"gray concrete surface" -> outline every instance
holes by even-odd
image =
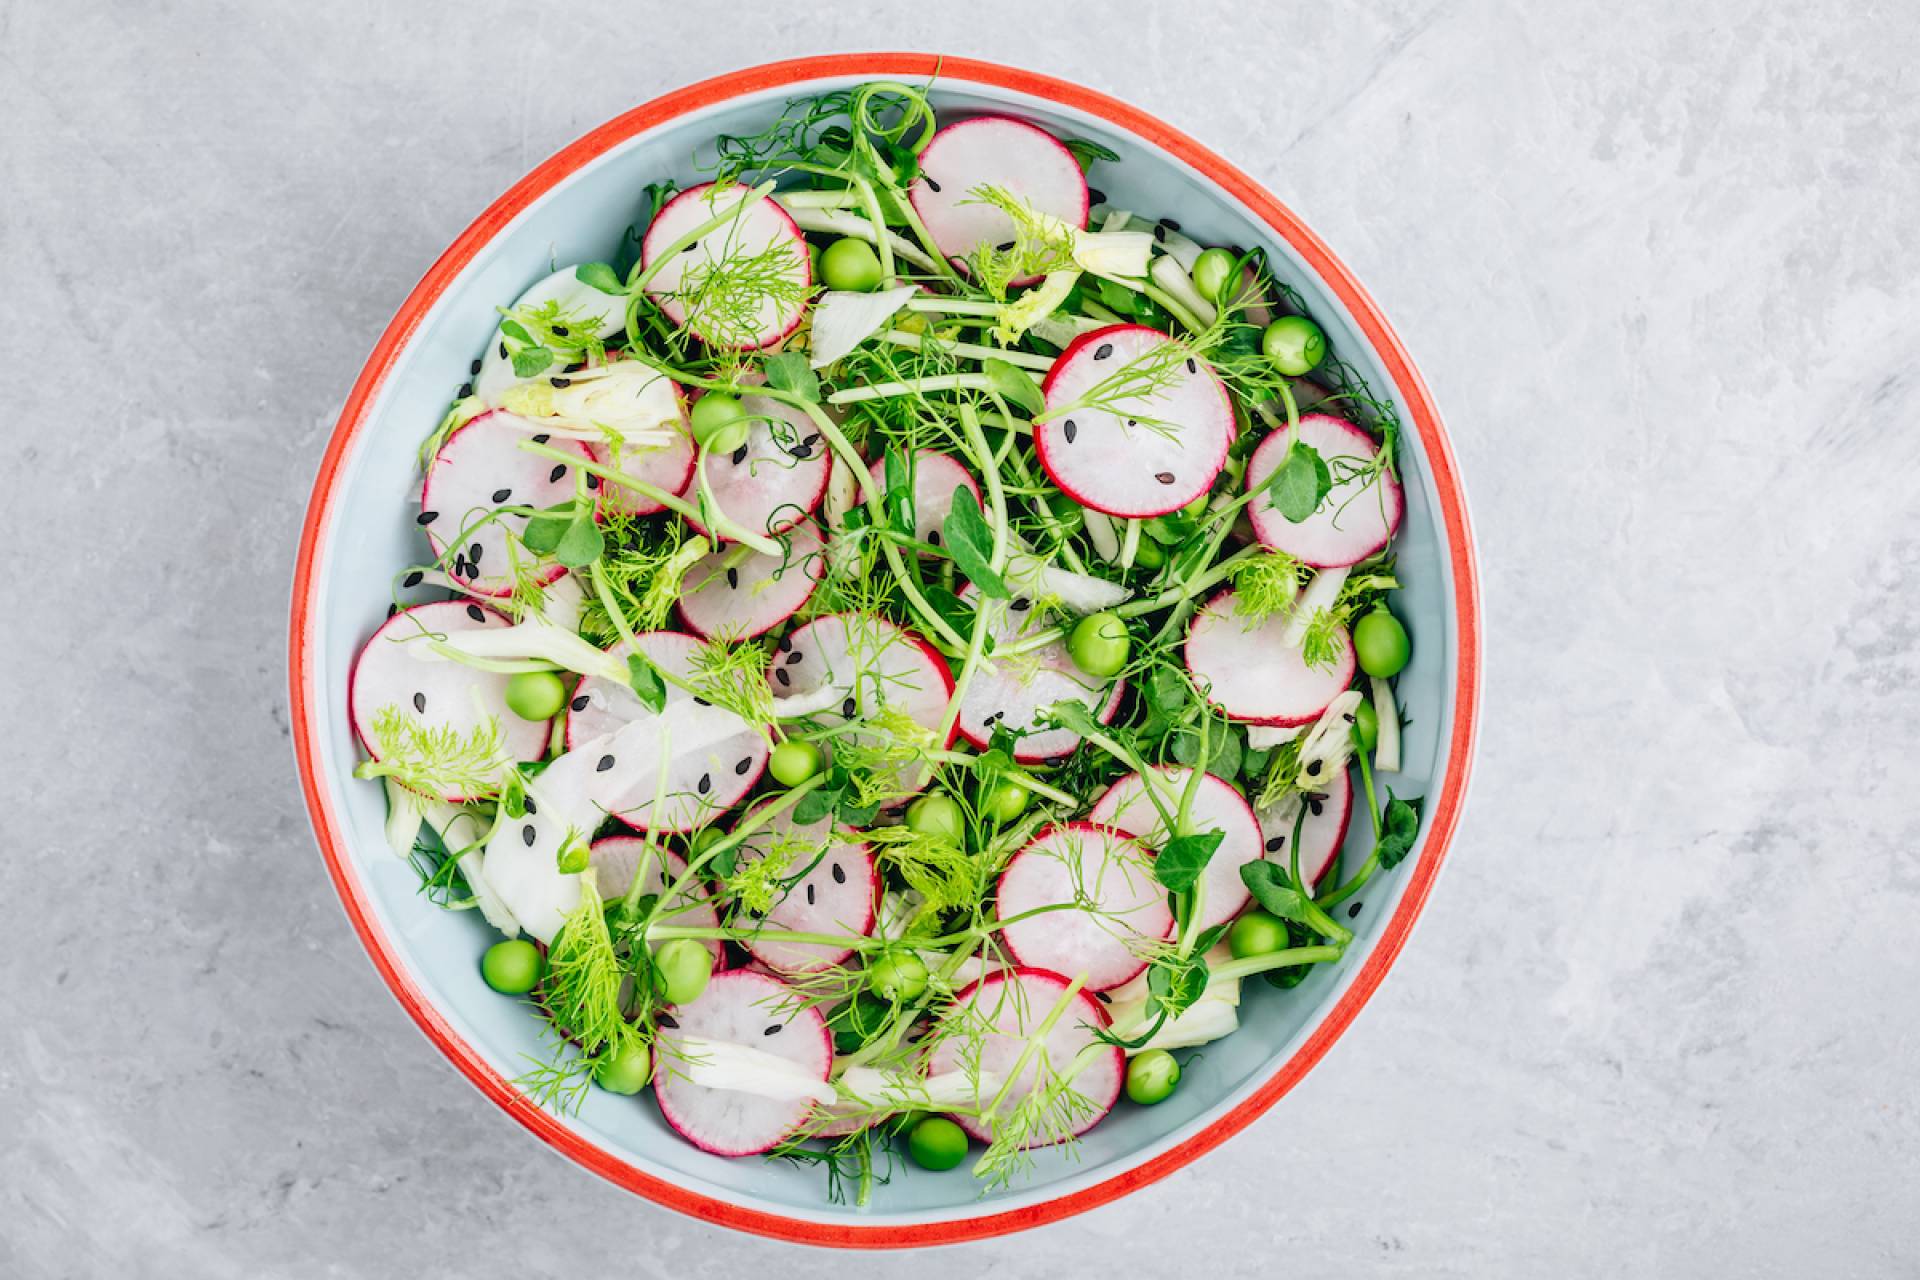
[[[1904,2],[1365,0],[1359,3],[599,5],[0,0],[0,295],[5,301],[0,496],[18,573],[1,613],[0,1275],[224,1278],[521,1275],[1052,1277],[1065,1275],[1904,1276],[1920,1275],[1920,947],[1920,730],[1920,466],[1914,446],[1920,350],[1920,16]],[[667,88],[730,67],[806,51],[925,46],[1025,63],[1131,98],[1231,155],[1303,212],[1372,287],[1436,386],[1474,495],[1487,587],[1487,723],[1472,814],[1424,925],[1379,997],[1303,1088],[1226,1150],[1115,1207],[1030,1236],[912,1258],[845,1258],[728,1236],[631,1199],[541,1149],[466,1087],[412,1028],[364,960],[319,869],[289,761],[282,663],[286,585],[307,485],[341,398],[380,327],[439,248],[516,175],[594,123]]]

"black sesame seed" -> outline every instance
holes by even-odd
[[[843,867],[837,863],[833,863],[830,868],[830,872],[833,879],[837,884],[845,884],[847,879],[845,871]]]
[[[1168,472],[1155,473],[1155,479],[1163,485],[1172,485],[1175,481],[1174,473]]]
[[[789,687],[791,684],[791,679],[788,672],[783,668],[777,668],[774,672],[775,679],[784,687]]]
[[[656,1027],[668,1029],[679,1029],[679,1024],[669,1013],[661,1012],[656,1015]]]
[[[1305,771],[1309,776],[1317,776],[1320,772],[1323,763],[1319,760],[1309,761]]]
[[[391,603],[388,607],[386,616],[389,618],[396,616],[399,611],[398,605]]]
[[[816,890],[814,885],[810,883],[806,886],[806,899],[809,906],[816,905]]]
[[[748,451],[748,446],[742,445],[730,455],[730,460],[733,465],[737,466],[745,461]]]
[[[1077,433],[1077,424],[1071,419],[1065,419],[1063,425],[1063,431],[1066,442],[1071,443],[1076,439]]]
[[[477,566],[482,557],[483,548],[481,544],[475,542],[468,548],[467,558],[470,564]]]
[[[537,808],[532,797],[529,795],[523,797],[523,806],[525,814],[530,815],[537,815]]]
[[[1359,901],[1356,901],[1349,906],[1347,913],[1350,919],[1356,918],[1362,908],[1363,904]]]
[[[714,704],[697,695],[693,695],[693,699],[696,704],[703,707],[710,707]]]
[[[528,824],[523,827],[522,835],[524,844],[528,847],[532,847],[537,842],[537,831],[534,825]]]
[[[581,695],[574,698],[570,704],[571,710],[577,713],[585,711],[590,703],[590,698],[586,695]]]
[[[1031,606],[1031,602],[1028,598],[1021,597],[1012,601],[1010,607],[1013,612],[1026,612]]]
[[[1198,370],[1196,361],[1190,356],[1186,362],[1187,371],[1191,374],[1197,374]]]
[[[1324,811],[1324,804],[1321,799],[1308,799],[1308,806],[1315,817],[1322,816]]]
[[[565,337],[569,336],[569,330],[566,326],[556,325],[552,327],[552,333],[556,336],[561,337]]]
[[[416,570],[406,575],[402,584],[405,587],[411,587],[418,586],[423,580],[423,573]]]
[[[1285,836],[1276,836],[1267,840],[1265,844],[1265,851],[1269,853],[1277,852],[1285,846]]]
[[[547,444],[551,438],[548,433],[540,433],[532,436],[532,441],[537,444]]]
[[[486,619],[486,614],[478,604],[468,604],[466,607],[466,612],[475,622],[484,622]]]
[[[589,474],[586,479],[586,488],[590,491],[597,491],[601,485],[601,478],[597,475],[593,474]]]
[[[1126,419],[1126,424],[1129,428],[1138,426],[1137,420],[1132,418]]]
[[[483,365],[482,360],[476,359],[471,362],[470,369],[470,374],[474,375],[478,375]]]
[[[566,374],[571,374],[579,372],[587,367],[585,361],[576,361],[568,364],[563,368],[562,372]]]
[[[941,533],[938,529],[929,531],[928,536],[928,541],[930,545],[937,547],[941,545]]]
[[[739,576],[736,568],[729,567],[726,572],[726,578],[729,588],[737,590],[739,583]]]
[[[697,790],[700,795],[707,795],[711,790],[711,778],[709,774],[703,773],[700,778],[697,784]]]
[[[415,708],[418,713],[424,714],[426,709],[426,698],[424,692],[416,691],[413,696],[412,701]]]
[[[496,504],[501,504],[507,502],[511,495],[511,488],[503,488],[494,491],[492,495],[492,501]]]
[[[763,1031],[763,1036],[771,1036],[780,1032],[783,1028],[782,1024],[773,1024],[766,1027]]]
[[[734,772],[739,776],[743,776],[751,769],[753,762],[752,757],[747,757],[740,760],[734,767]]]
[[[843,701],[841,708],[841,714],[846,717],[851,717],[856,713],[857,705],[855,698],[850,696]]]
[[[1002,243],[996,247],[998,252],[1009,252],[1013,250],[1015,246],[1015,241],[1010,240]]]
[[[940,184],[930,176],[922,175],[928,189],[936,193],[940,193],[942,189]]]
[[[776,643],[776,649],[780,652],[787,652],[792,650],[792,641],[790,636],[783,635]]]
[[[1102,343],[1095,351],[1093,357],[1096,360],[1103,360],[1109,358],[1113,352],[1113,343]]]
[[[1107,993],[1103,991],[1101,992],[1094,992],[1093,994],[1102,1004],[1111,1004],[1113,998]]]
[[[456,395],[456,399],[465,399],[473,394],[473,384],[470,382],[464,382],[457,390]]]
[[[554,466],[550,473],[549,478],[550,483],[557,482],[566,474],[567,468],[565,464],[559,464]]]
[[[416,523],[423,527],[429,525],[437,519],[438,513],[433,511],[423,511],[416,519]]]
[[[498,347],[499,357],[506,360],[509,356],[508,348],[503,340]]]
[[[1107,200],[1106,194],[1099,189],[1088,187],[1088,197],[1091,204],[1096,205],[1105,204]]]
[[[1164,224],[1156,224],[1153,229],[1153,235],[1157,243],[1165,243],[1166,229]]]
[[[804,654],[795,652],[788,655],[785,661],[788,666],[798,664],[804,660]]]
[[[611,769],[615,763],[615,758],[610,755],[603,755],[596,764],[596,772],[605,772]]]
[[[564,377],[554,376],[549,379],[551,385],[557,389],[563,389],[571,386],[571,379]]]
[[[1181,231],[1181,224],[1176,220],[1169,218],[1163,218],[1160,223],[1166,230],[1177,232]]]
[[[682,253],[692,253],[698,248],[700,243],[699,241],[690,244],[683,249]]]

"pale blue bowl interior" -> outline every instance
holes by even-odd
[[[399,357],[338,477],[339,490],[315,570],[316,640],[308,693],[322,751],[319,781],[346,822],[346,848],[395,957],[455,1029],[505,1076],[518,1075],[539,1043],[540,1025],[528,1009],[483,985],[476,960],[493,936],[476,913],[444,913],[421,898],[413,872],[385,848],[382,790],[349,776],[359,756],[345,714],[349,668],[357,649],[384,617],[395,567],[420,559],[415,452],[488,339],[501,305],[554,265],[614,258],[647,182],[667,176],[694,183],[693,148],[722,130],[743,133],[765,126],[797,90],[782,88],[693,113],[621,145],[557,185],[485,247],[428,314]],[[595,1091],[569,1125],[595,1145],[672,1182],[711,1196],[788,1216],[874,1225],[949,1220],[1017,1208],[1111,1177],[1191,1135],[1265,1081],[1314,1029],[1375,944],[1415,864],[1412,859],[1360,895],[1361,910],[1347,922],[1359,933],[1347,959],[1288,992],[1248,983],[1241,1031],[1198,1054],[1175,1098],[1151,1110],[1122,1105],[1081,1142],[1077,1159],[1042,1151],[1032,1176],[1014,1189],[984,1196],[964,1172],[937,1175],[903,1167],[864,1210],[830,1203],[819,1170],[759,1159],[725,1160],[692,1149],[666,1126],[648,1094],[632,1100]],[[1329,334],[1334,348],[1361,371],[1378,395],[1405,402],[1339,302],[1289,249],[1202,175],[1133,136],[1091,116],[998,88],[946,81],[932,95],[941,111],[1011,110],[1056,132],[1106,144],[1123,160],[1096,166],[1090,179],[1115,205],[1174,218],[1200,243],[1262,244]],[[1397,543],[1403,588],[1395,602],[1414,639],[1414,658],[1398,684],[1407,717],[1404,770],[1392,783],[1401,794],[1433,794],[1448,765],[1443,753],[1454,713],[1452,584],[1423,444],[1409,421],[1400,458],[1408,511]],[[1372,839],[1367,817],[1356,812],[1346,857],[1352,867]],[[827,78],[806,87],[816,91],[852,82]]]

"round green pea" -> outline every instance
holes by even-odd
[[[1179,1062],[1166,1050],[1150,1050],[1133,1057],[1128,1064],[1126,1078],[1126,1093],[1131,1100],[1142,1105],[1154,1105],[1171,1096],[1179,1082],[1182,1072]]]
[[[1166,555],[1160,544],[1150,539],[1142,539],[1136,551],[1135,567],[1148,571],[1156,571],[1166,564]]]
[[[995,785],[983,799],[983,808],[985,816],[997,823],[1004,825],[1017,819],[1026,809],[1030,802],[1031,794],[1026,787],[1015,781],[1003,780]]]
[[[697,1000],[707,987],[713,965],[713,957],[707,946],[695,939],[681,938],[667,941],[654,953],[653,962],[661,993],[668,1004],[681,1005]]]
[[[529,721],[547,720],[558,714],[567,700],[567,687],[559,676],[551,672],[523,672],[512,675],[507,682],[505,698],[508,707],[516,716]]]
[[[538,947],[523,938],[495,943],[484,953],[481,966],[483,978],[492,989],[503,994],[522,995],[532,991],[544,976],[545,960]]]
[[[1378,746],[1379,722],[1377,712],[1371,701],[1362,701],[1354,710],[1354,727],[1358,734],[1361,747],[1364,751],[1371,752]]]
[[[1310,318],[1298,314],[1276,318],[1266,328],[1262,336],[1262,351],[1277,371],[1288,376],[1300,376],[1309,372],[1321,363],[1326,353],[1326,341],[1322,329]]]
[[[908,1150],[913,1160],[923,1168],[934,1171],[947,1171],[959,1165],[967,1156],[968,1142],[965,1132],[954,1122],[942,1116],[929,1116],[915,1124],[908,1134]]]
[[[1130,653],[1130,636],[1124,623],[1116,614],[1102,612],[1086,616],[1076,624],[1068,639],[1068,652],[1075,664],[1088,675],[1105,678],[1116,675],[1125,667]]]
[[[702,827],[690,835],[687,840],[690,855],[696,857],[702,854],[726,836],[718,827]]]
[[[603,1053],[594,1066],[594,1080],[601,1088],[613,1093],[624,1095],[637,1094],[649,1082],[652,1072],[652,1060],[649,1048],[643,1043],[633,1043],[611,1052]]]
[[[1390,678],[1404,669],[1410,659],[1410,640],[1404,627],[1394,615],[1383,606],[1377,606],[1362,616],[1354,626],[1352,639],[1359,665],[1368,675],[1381,678]]]
[[[821,257],[821,275],[829,289],[848,291],[872,291],[878,287],[882,278],[881,264],[872,246],[862,239],[842,238],[835,241],[824,250]]]
[[[791,738],[775,747],[770,755],[769,769],[776,781],[787,787],[797,786],[817,774],[825,763],[820,747],[809,741]]]
[[[696,441],[711,452],[732,452],[746,442],[750,425],[750,416],[739,398],[719,392],[709,392],[694,403],[690,416],[691,431]]]
[[[905,816],[906,826],[921,834],[943,839],[957,846],[964,846],[965,838],[963,814],[957,802],[949,796],[937,793],[921,797],[908,807]]]
[[[1220,300],[1237,258],[1231,251],[1221,248],[1212,248],[1201,253],[1194,263],[1191,274],[1196,289],[1207,301],[1216,302]]]
[[[1230,928],[1227,939],[1230,952],[1236,959],[1269,954],[1286,948],[1289,944],[1289,936],[1285,923],[1273,915],[1256,908],[1243,913]]]
[[[867,972],[869,984],[875,993],[891,1002],[902,1003],[917,999],[927,989],[928,971],[926,965],[910,951],[887,952],[876,959],[869,965]]]

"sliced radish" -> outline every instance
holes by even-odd
[[[1346,627],[1335,629],[1339,651],[1331,667],[1309,667],[1298,646],[1286,644],[1287,615],[1281,612],[1253,623],[1236,612],[1237,593],[1229,589],[1213,597],[1194,617],[1185,644],[1186,665],[1211,702],[1230,717],[1251,723],[1284,727],[1311,723],[1349,685],[1356,663]]]
[[[478,670],[460,663],[422,659],[421,650],[436,636],[463,631],[512,627],[510,619],[477,603],[456,601],[417,605],[397,613],[377,629],[356,658],[349,677],[349,710],[355,734],[372,760],[381,760],[373,721],[390,706],[428,730],[449,732],[463,740],[489,720],[497,724],[510,762],[536,761],[544,756],[551,722],[523,720],[506,706],[505,691],[510,676]],[[450,803],[462,803],[467,797],[453,793],[439,798]]]
[[[832,828],[826,818],[806,825],[796,824],[784,812],[752,835],[739,848],[737,865],[746,866],[772,855],[784,858],[783,877],[791,882],[766,915],[758,919],[758,930],[744,942],[748,950],[770,969],[789,975],[819,972],[842,962],[853,953],[853,947],[782,940],[783,931],[851,937],[867,937],[873,929],[878,891],[877,871],[866,845]],[[746,916],[735,922],[745,928],[755,917]]]
[[[729,519],[753,532],[779,535],[813,513],[824,495],[831,466],[830,451],[815,424],[802,410],[764,396],[745,396],[742,404],[754,418],[746,442],[729,454],[707,454],[705,464],[707,482],[716,504]],[[703,533],[708,532],[698,521],[689,521]]]
[[[919,156],[921,175],[910,188],[909,199],[942,254],[962,264],[979,248],[1003,245],[1016,237],[1014,222],[1006,211],[979,198],[982,188],[998,188],[1042,214],[1058,218],[1076,228],[1085,229],[1090,205],[1087,183],[1073,154],[1051,134],[1023,120],[988,114],[941,127]],[[1039,277],[1028,275],[1010,283],[1026,285]]]
[[[967,469],[948,455],[937,451],[922,449],[913,452],[909,463],[912,469],[911,495],[914,509],[914,537],[937,547],[941,543],[944,520],[951,510],[956,490],[965,487],[972,495],[977,506],[980,501],[979,486]],[[885,489],[885,460],[873,462],[870,470],[875,486]]]
[[[1047,828],[1014,855],[1002,873],[996,891],[997,909],[1007,950],[1019,964],[1037,966],[1068,975],[1084,975],[1087,989],[1099,992],[1123,984],[1145,969],[1145,943],[1167,937],[1174,923],[1164,891],[1153,878],[1151,853],[1134,838],[1114,828],[1090,822],[1071,822]],[[1090,902],[1091,909],[1047,911],[1016,920],[1025,913],[1074,902]]]
[[[1191,832],[1199,834],[1217,830],[1224,836],[1205,869],[1200,926],[1202,930],[1234,919],[1251,897],[1239,873],[1240,866],[1261,858],[1263,845],[1261,827],[1245,798],[1229,783],[1210,773],[1202,775],[1191,812]],[[1165,845],[1169,832],[1136,772],[1119,779],[1095,803],[1088,816],[1091,821],[1112,826],[1157,849]],[[1192,771],[1175,765],[1160,768],[1170,809],[1176,810]]]
[[[1031,967],[1023,967],[988,976],[962,991],[943,1018],[937,1044],[928,1061],[931,1075],[963,1070],[980,1081],[973,1109],[982,1109],[999,1096],[997,1115],[1009,1114],[1032,1091],[1044,1065],[1046,1078],[1061,1076],[1086,1053],[1092,1060],[1075,1075],[1069,1088],[1085,1100],[1088,1109],[1071,1127],[1073,1137],[1085,1132],[1105,1116],[1117,1100],[1125,1075],[1125,1058],[1118,1046],[1104,1045],[1093,1032],[1110,1024],[1104,1008],[1084,990],[1076,991],[1031,1054],[1032,1038],[1065,997],[1070,983],[1058,973]],[[989,1142],[993,1140],[993,1121],[958,1113],[952,1118],[974,1138]]]
[[[579,280],[576,267],[565,267],[541,279],[519,296],[511,311],[536,310],[552,302],[575,323],[584,325],[603,340],[625,329],[625,298],[601,292]],[[472,382],[474,391],[489,407],[499,407],[501,397],[510,387],[560,372],[553,364],[526,379],[514,373],[510,349],[504,331],[497,328]]]
[[[714,974],[699,999],[674,1008],[661,1023],[655,1094],[665,1120],[696,1147],[721,1156],[755,1155],[781,1143],[807,1123],[817,1104],[812,1096],[769,1097],[763,1093],[694,1083],[692,1076],[720,1053],[709,1045],[733,1045],[777,1057],[798,1068],[796,1075],[825,1084],[832,1064],[831,1040],[823,1016],[776,978],[746,969]]]
[[[1267,860],[1290,866],[1292,855],[1289,845],[1295,821],[1303,806],[1306,812],[1300,835],[1300,871],[1309,888],[1314,886],[1331,866],[1345,839],[1352,815],[1353,790],[1349,771],[1344,770],[1313,791],[1290,793],[1272,808],[1258,813],[1263,839],[1264,855]]]
[[[644,270],[653,271],[646,288],[669,318],[712,346],[741,350],[769,346],[791,333],[801,322],[812,281],[810,254],[801,232],[790,216],[770,199],[758,199],[741,208],[747,189],[735,185],[720,191],[710,182],[684,190],[663,206],[643,237],[641,253]],[[657,257],[676,241],[705,222],[731,211],[733,216],[654,269]],[[778,282],[774,289],[755,288],[753,276]],[[739,269],[748,262],[760,268],[750,273]]]
[[[681,833],[702,825],[746,796],[759,780],[769,758],[770,745],[759,730],[724,708],[702,704],[679,685],[666,683],[666,705],[658,716],[644,705],[630,687],[592,676],[581,679],[570,701],[565,740],[570,752],[586,741],[602,737],[634,722],[662,722],[670,715],[690,724],[678,732],[662,732],[658,745],[674,752],[666,777],[664,806],[656,814],[654,791],[645,788],[614,815],[635,828]],[[667,674],[691,681],[697,674],[696,655],[708,642],[677,632],[652,632],[635,637],[646,657]],[[615,659],[624,660],[631,649],[622,641],[607,650]]]
[[[1260,541],[1317,568],[1355,565],[1385,547],[1401,521],[1404,503],[1400,485],[1385,469],[1375,473],[1362,485],[1352,474],[1375,459],[1379,448],[1365,430],[1343,419],[1316,412],[1299,419],[1299,440],[1315,449],[1333,472],[1333,488],[1313,514],[1299,524],[1289,521],[1276,509],[1271,493],[1261,494],[1248,504],[1249,517]],[[1274,430],[1267,435],[1248,461],[1246,479],[1249,489],[1262,485],[1285,457],[1290,444],[1286,430]]]
[[[1072,660],[1064,640],[1056,640],[1040,648],[1001,659],[985,658],[977,667],[962,697],[956,727],[975,746],[987,748],[996,727],[1027,735],[1019,738],[1013,752],[1017,761],[1036,762],[1069,754],[1081,743],[1081,735],[1068,728],[1042,728],[1046,710],[1061,701],[1078,701],[1087,706],[1101,723],[1111,723],[1124,697],[1127,682],[1119,677],[1110,684],[1082,672]],[[1028,598],[1017,597],[1011,601],[987,600],[989,633],[999,646],[1021,639],[1030,629],[1047,625]],[[962,599],[976,606],[981,599],[978,590],[970,585],[963,594]]]
[[[945,659],[922,638],[885,620],[865,615],[838,614],[820,618],[792,631],[777,643],[768,674],[776,700],[820,707],[814,717],[829,726],[870,717],[884,707],[898,710],[923,728],[938,732],[954,684]],[[910,791],[921,790],[930,774],[930,765],[901,780]],[[855,740],[871,741],[871,734],[854,733]],[[950,745],[958,729],[940,746]]]
[[[785,549],[783,556],[764,555],[739,545],[725,546],[698,561],[686,572],[678,609],[691,630],[711,638],[733,641],[759,636],[787,619],[805,604],[826,572],[825,544],[811,521],[795,526],[779,538]]]
[[[1235,426],[1227,391],[1209,365],[1163,333],[1141,325],[1114,325],[1083,335],[1059,355],[1042,385],[1049,420],[1034,427],[1035,447],[1043,467],[1062,490],[1089,508],[1127,518],[1151,517],[1178,510],[1206,492],[1225,462]]]
[[[422,490],[419,520],[437,557],[447,557],[449,546],[455,543],[449,575],[480,595],[506,596],[513,590],[512,557],[531,563],[531,553],[508,545],[509,531],[517,537],[526,527],[527,516],[511,515],[476,523],[499,506],[545,508],[568,500],[574,493],[574,468],[518,448],[521,441],[529,437],[589,460],[588,448],[574,440],[544,440],[537,426],[497,410],[476,417],[449,437],[429,466]],[[543,586],[566,572],[557,562],[538,566],[535,577]]]
[[[659,895],[665,893],[670,882],[679,882],[686,873],[686,863],[673,851],[657,845],[649,852],[646,839],[630,836],[609,836],[592,842],[589,863],[596,887],[604,900],[624,899],[644,858],[646,863],[643,894]],[[690,881],[664,905],[661,922],[676,927],[717,928],[719,920],[703,882]],[[719,939],[709,939],[705,944],[714,959],[716,968],[725,968],[725,950]]]
[[[588,444],[595,461],[671,494],[682,494],[691,479],[695,455],[682,388],[664,373],[641,384],[636,393],[641,401],[627,416],[669,427],[669,441],[666,445],[640,446],[599,441]],[[634,490],[613,483],[602,486],[601,509],[636,516],[655,514],[665,509],[663,504]]]

